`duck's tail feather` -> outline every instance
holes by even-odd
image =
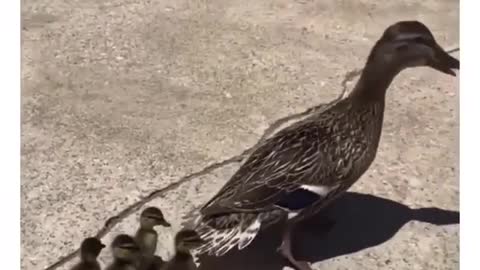
[[[223,255],[236,246],[240,250],[248,246],[256,236],[260,229],[261,225],[261,214],[255,213],[232,213],[216,217],[200,218],[195,221],[197,221],[195,229],[206,243],[192,252],[197,256],[204,254],[217,256],[221,256]]]

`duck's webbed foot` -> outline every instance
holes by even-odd
[[[283,234],[282,240],[282,244],[281,245],[277,250],[296,270],[312,270],[312,269],[309,263],[305,261],[297,261],[293,256],[291,249],[291,238],[293,227],[293,221],[287,221],[287,225]]]

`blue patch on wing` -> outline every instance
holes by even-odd
[[[287,193],[275,204],[280,207],[288,209],[294,211],[300,210],[309,206],[313,204],[313,203],[321,198],[318,194],[301,188],[300,188],[290,193]]]

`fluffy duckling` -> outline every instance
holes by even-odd
[[[175,237],[175,254],[173,258],[165,264],[161,270],[196,270],[197,268],[194,262],[194,259],[190,251],[197,248],[205,243],[203,239],[199,235],[195,230],[184,229],[177,233]]]
[[[164,262],[162,258],[158,256],[155,256],[158,238],[158,234],[154,228],[154,227],[159,226],[169,227],[172,225],[165,220],[164,216],[160,209],[153,207],[149,207],[144,209],[140,216],[140,226],[135,235],[135,240],[139,246],[142,253],[142,257],[140,261],[139,268],[143,270],[150,269],[158,269]]]
[[[140,248],[136,242],[131,236],[125,234],[121,234],[116,236],[111,245],[114,260],[111,265],[106,268],[106,270],[138,270],[137,263],[141,253]]]
[[[72,267],[71,270],[100,270],[101,268],[97,260],[97,258],[101,251],[105,246],[99,239],[92,237],[84,239],[81,245],[80,250],[80,255],[81,261],[77,264]]]

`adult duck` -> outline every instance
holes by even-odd
[[[356,182],[367,170],[375,159],[381,135],[384,113],[386,91],[393,80],[403,69],[415,67],[427,66],[444,73],[455,76],[454,69],[459,69],[459,61],[451,56],[437,44],[430,30],[419,21],[402,21],[388,27],[371,51],[359,80],[351,93],[345,98],[334,102],[325,109],[306,118],[282,130],[256,148],[246,161],[216,195],[201,208],[195,220],[195,228],[206,243],[196,250],[197,254],[207,253],[211,255],[221,256],[234,247],[242,249],[249,245],[261,229],[282,217],[288,218],[279,251],[292,265],[301,270],[311,270],[310,264],[295,260],[291,250],[291,231],[298,222],[319,211],[336,199]]]

